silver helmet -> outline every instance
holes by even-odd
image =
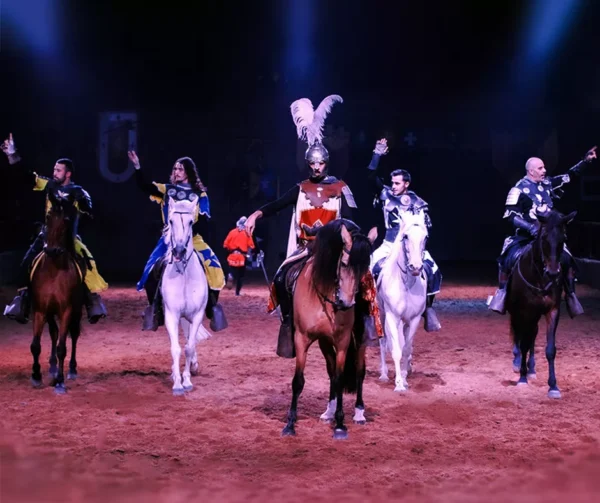
[[[308,147],[305,153],[305,159],[308,164],[316,162],[320,162],[327,163],[329,160],[329,152],[322,143],[318,142]]]

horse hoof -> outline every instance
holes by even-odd
[[[407,392],[408,390],[407,388],[403,387],[397,387],[399,386],[395,387],[394,392],[403,394]]]
[[[38,388],[42,386],[42,381],[41,379],[39,380],[32,378],[31,379],[31,383],[34,388]]]
[[[333,419],[333,417],[330,417],[325,414],[324,414],[320,416],[320,421],[326,423],[330,423]]]
[[[184,391],[188,392],[192,390],[193,389],[193,385],[186,386],[184,385],[183,387]]]
[[[555,390],[549,390],[548,395],[549,398],[554,399],[559,399],[561,398],[561,394],[559,390],[557,389]]]
[[[358,420],[353,420],[354,424],[361,425],[366,425],[366,420],[362,419]]]
[[[537,374],[535,373],[528,373],[527,376],[528,381],[530,379],[535,379],[537,378]]]
[[[515,366],[517,365],[513,366],[513,372],[516,373],[520,373],[520,366]]]
[[[519,380],[516,385],[518,387],[525,386],[529,385],[528,384],[527,380]]]
[[[385,375],[381,375],[379,378],[379,381],[384,382],[389,382],[389,377]]]
[[[186,393],[185,392],[184,388],[176,388],[178,389],[173,389],[173,396],[182,396]]]
[[[70,380],[76,380],[77,378],[77,373],[73,373],[69,372],[67,375],[67,379]]]
[[[281,437],[292,436],[296,436],[296,433],[293,427],[290,427],[286,426],[282,431],[281,435],[283,436]]]
[[[55,394],[59,395],[63,395],[66,394],[67,390],[64,384],[57,384],[54,388],[54,390]]]
[[[199,369],[197,364],[196,366],[191,368],[190,370],[190,374],[193,376],[198,376],[199,372]]]
[[[336,440],[345,440],[348,438],[348,434],[346,429],[342,429],[336,428],[334,431],[333,438]]]

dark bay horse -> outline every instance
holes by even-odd
[[[363,319],[355,316],[355,304],[361,280],[368,271],[373,241],[377,235],[372,232],[367,237],[359,233],[357,225],[347,220],[335,220],[320,228],[314,244],[313,254],[301,271],[297,281],[293,297],[293,315],[296,368],[292,383],[293,395],[287,423],[281,434],[285,436],[295,435],[295,425],[297,418],[297,402],[305,384],[304,371],[308,349],[316,340],[325,358],[330,382],[329,406],[321,418],[325,420],[335,419],[334,438],[341,439],[347,438],[347,430],[344,425],[343,392],[356,393],[355,422],[365,424],[362,388],[365,375],[365,352]]]
[[[32,383],[35,388],[43,384],[39,360],[41,349],[41,336],[46,322],[48,323],[52,344],[50,367],[51,384],[59,395],[66,392],[64,381],[64,362],[67,352],[66,338],[69,333],[72,341],[68,378],[73,380],[77,374],[76,351],[77,340],[80,334],[80,329],[83,301],[83,288],[82,277],[85,272],[76,262],[74,239],[76,234],[77,211],[72,201],[60,197],[49,191],[51,207],[46,216],[46,244],[33,273],[31,284],[33,323],[33,340],[31,344],[31,352],[33,356]]]
[[[561,257],[566,239],[566,226],[574,219],[576,211],[565,216],[555,210],[545,215],[537,215],[541,227],[537,238],[526,247],[513,268],[509,286],[510,290],[507,301],[507,310],[510,316],[511,331],[515,348],[515,364],[519,365],[520,378],[517,385],[527,384],[527,377],[535,375],[534,347],[538,329],[538,323],[543,315],[546,320],[546,356],[549,368],[549,398],[560,398],[561,396],[556,380],[554,364],[556,352],[555,338],[560,315],[560,306],[563,289],[563,272],[561,268]]]

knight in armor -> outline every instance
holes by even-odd
[[[569,169],[566,174],[550,177],[546,177],[546,169],[542,160],[535,157],[528,159],[525,166],[527,175],[516,183],[509,192],[506,200],[504,217],[515,227],[515,234],[506,238],[500,256],[497,260],[499,268],[499,286],[489,304],[489,309],[505,315],[505,303],[507,292],[507,285],[510,273],[526,246],[536,238],[540,228],[537,215],[547,213],[554,208],[554,202],[564,195],[562,187],[569,183],[573,177],[581,173],[596,157],[596,146],[586,153],[584,159]],[[571,318],[584,313],[583,309],[575,294],[576,265],[572,255],[565,244],[561,258],[561,265],[567,310]]]
[[[342,98],[337,95],[329,95],[314,111],[311,101],[305,98],[299,99],[291,104],[291,113],[297,128],[298,137],[309,144],[304,156],[310,173],[309,178],[299,183],[278,199],[263,206],[248,217],[245,228],[251,236],[257,219],[269,217],[292,205],[293,209],[288,246],[287,257],[278,270],[273,280],[270,311],[275,310],[278,302],[280,308],[282,319],[277,348],[278,357],[293,358],[295,354],[293,339],[291,314],[292,302],[291,290],[286,281],[289,272],[295,265],[300,266],[310,257],[315,237],[319,228],[334,220],[341,218],[352,219],[352,210],[356,208],[354,197],[346,183],[327,173],[329,153],[322,142],[323,137],[322,132],[326,116],[336,102],[342,103]]]
[[[390,253],[400,227],[402,213],[408,210],[424,212],[426,224],[428,228],[432,227],[428,204],[409,188],[411,181],[411,177],[408,171],[401,169],[394,170],[391,174],[391,186],[385,185],[377,172],[381,156],[388,154],[387,140],[384,138],[376,142],[371,161],[367,169],[370,171],[369,180],[376,195],[374,203],[382,207],[386,232],[382,244],[373,252],[371,260],[371,270],[375,278],[378,276],[384,262]],[[439,331],[441,326],[433,306],[435,295],[440,292],[442,277],[441,271],[429,252],[425,249],[424,256],[424,267],[427,278],[427,292],[426,309],[423,315],[424,319],[424,329],[428,332]]]
[[[210,218],[210,206],[206,188],[201,181],[194,161],[188,157],[177,159],[173,166],[169,183],[148,182],[144,176],[137,153],[131,150],[128,155],[135,169],[136,182],[140,189],[146,193],[152,201],[160,205],[163,225],[167,224],[169,199],[197,201],[198,209],[193,229],[193,240],[194,248],[199,255],[205,270],[209,288],[209,296],[205,314],[211,321],[211,330],[216,331],[222,330],[227,325],[218,299],[220,292],[225,285],[225,279],[222,267],[217,257],[203,238],[207,230],[207,223]],[[163,304],[159,285],[164,267],[164,258],[167,251],[167,246],[162,235],[145,266],[141,279],[137,284],[138,292],[145,288],[149,304],[144,313],[142,329],[156,331],[164,322]]]
[[[82,213],[91,218],[92,214],[92,203],[89,193],[72,181],[74,166],[72,160],[65,158],[58,159],[54,166],[52,179],[38,175],[24,164],[16,149],[12,134],[3,142],[2,149],[7,156],[10,164],[20,166],[20,171],[26,183],[33,187],[33,191],[41,191],[46,193],[46,214],[52,206],[50,194],[56,195],[56,199],[67,199],[73,201],[77,211],[77,221]],[[88,321],[92,324],[96,323],[102,318],[106,317],[107,312],[99,293],[109,288],[107,284],[98,272],[94,258],[81,240],[77,232],[78,220],[75,224],[75,248],[78,258],[84,266],[85,273],[83,286],[84,290],[84,302],[88,315]],[[20,323],[27,323],[31,306],[29,289],[31,269],[35,259],[43,250],[45,245],[45,226],[40,231],[23,258],[20,269],[22,286],[10,305],[5,307],[4,315]]]

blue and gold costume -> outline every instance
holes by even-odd
[[[173,184],[147,183],[144,179],[141,170],[136,170],[136,179],[138,184],[149,196],[152,201],[160,204],[163,224],[165,224],[168,217],[168,203],[170,198],[181,200],[185,199],[198,202],[198,210],[193,229],[193,238],[194,248],[202,258],[210,290],[220,291],[225,286],[225,279],[222,267],[217,257],[202,237],[201,228],[202,219],[210,219],[210,206],[208,196],[205,191],[199,191],[192,188],[189,183]],[[141,291],[144,287],[150,273],[155,264],[167,253],[167,245],[161,236],[146,265],[141,278],[137,285],[137,290]]]

